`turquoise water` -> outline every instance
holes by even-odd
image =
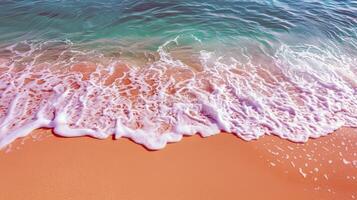
[[[185,135],[200,134],[208,137],[223,131],[235,134],[245,140],[257,139],[267,133],[298,142],[302,142],[328,134],[343,126],[357,127],[357,1],[272,0],[268,1],[206,1],[118,1],[78,1],[62,0],[36,1],[24,0],[20,1],[2,0],[0,4],[0,149],[16,139],[30,134],[32,130],[43,127],[52,128],[56,134],[68,137],[88,135],[98,138],[107,138],[114,134],[116,138],[127,137],[152,149],[161,149],[169,142],[177,142]]]
[[[187,1],[183,0],[177,1],[107,1],[103,2],[94,0],[82,1],[63,0],[39,1],[26,0],[18,1],[5,1],[0,2],[0,41],[9,42],[17,42],[21,40],[70,40],[76,42],[86,42],[101,39],[125,40],[129,39],[142,40],[155,37],[161,41],[166,41],[180,35],[193,35],[203,41],[210,40],[216,40],[228,43],[242,39],[250,39],[258,41],[267,45],[271,42],[279,41],[285,42],[287,35],[292,36],[297,40],[305,40],[311,38],[316,38],[341,42],[347,41],[356,47],[357,29],[356,21],[357,17],[357,1],[293,1],[289,0],[281,1]]]

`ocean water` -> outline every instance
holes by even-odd
[[[160,149],[170,142],[177,142],[185,135],[200,134],[207,137],[224,131],[234,134],[245,140],[257,139],[266,134],[273,134],[292,141],[302,142],[328,134],[341,127],[357,127],[357,1],[271,0],[228,0],[218,1],[204,0],[137,1],[51,0],[44,1],[24,0],[1,0],[0,5],[0,149],[40,127],[52,128],[56,134],[67,137],[87,135],[98,138],[106,138],[112,135],[116,138],[127,137],[151,149]]]

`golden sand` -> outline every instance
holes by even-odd
[[[79,199],[88,200],[125,199],[168,199],[172,200],[181,199],[208,199],[317,199],[350,199],[357,198],[357,167],[353,161],[357,159],[357,130],[343,128],[328,136],[311,140],[304,144],[297,144],[272,136],[266,136],[256,141],[246,142],[230,134],[223,133],[219,135],[206,138],[202,138],[198,136],[186,137],[181,142],[168,145],[165,149],[158,151],[150,151],[126,139],[112,140],[113,139],[101,140],[89,138],[63,138],[54,136],[50,130],[37,130],[24,140],[18,140],[8,149],[0,152],[0,199],[8,200],[23,199],[29,200],[36,199],[56,200]]]

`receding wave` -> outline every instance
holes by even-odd
[[[56,134],[69,137],[87,135],[99,138],[106,138],[114,134],[116,138],[127,137],[152,149],[162,148],[169,142],[179,141],[183,135],[199,134],[209,136],[223,131],[235,134],[245,140],[256,139],[265,134],[272,134],[297,142],[301,142],[327,134],[343,126],[357,127],[357,3],[353,1],[240,0],[204,1],[199,0],[161,1],[114,0],[104,1],[93,0],[81,1],[18,1],[2,0],[0,4],[0,149],[18,138],[28,135],[32,130],[42,127],[52,128]]]
[[[265,134],[272,134],[297,142],[301,142],[327,134],[343,126],[357,127],[357,57],[332,45],[323,46],[307,44],[295,45],[277,44],[275,49],[265,53],[257,43],[236,44],[234,48],[220,47],[210,44],[213,49],[203,46],[201,41],[192,35],[188,37],[197,45],[185,45],[187,37],[178,36],[164,43],[152,51],[122,51],[119,55],[109,51],[96,51],[91,48],[77,46],[69,41],[21,42],[3,47],[0,54],[0,148],[6,146],[17,138],[27,136],[32,130],[42,127],[53,128],[56,134],[67,137],[88,135],[98,138],[106,138],[114,134],[116,138],[127,137],[151,149],[161,149],[169,142],[177,142],[185,135],[199,134],[206,136],[217,134],[222,131],[232,133],[246,140],[256,139]]]

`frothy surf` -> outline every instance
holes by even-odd
[[[233,133],[245,140],[257,139],[265,134],[274,134],[293,141],[301,142],[330,133],[343,126],[357,127],[357,36],[356,32],[357,4],[353,1],[293,1],[289,0],[239,1],[226,0],[222,1],[128,1],[124,0],[98,1],[26,1],[1,1],[0,11],[0,149],[18,138],[28,135],[32,130],[42,127],[52,128],[56,134],[68,137],[87,135],[98,138],[106,138],[114,134],[116,138],[127,137],[151,149],[162,149],[167,143],[179,141],[183,136],[198,133],[205,137],[222,131]]]
[[[256,50],[261,48],[254,44],[231,48],[215,48],[223,51],[213,50],[199,45],[203,42],[192,36],[198,48],[190,48],[180,44],[185,42],[179,36],[164,43],[155,51],[122,53],[118,56],[106,51],[96,51],[78,47],[69,41],[52,41],[42,42],[26,41],[2,47],[0,62],[0,148],[3,148],[18,138],[28,135],[35,129],[43,127],[52,128],[56,134],[67,137],[88,136],[103,139],[114,134],[116,138],[126,137],[151,149],[160,149],[170,142],[177,142],[185,135],[200,134],[205,137],[223,132],[233,133],[245,140],[257,139],[265,134],[272,134],[297,142],[302,142],[328,134],[343,126],[357,127],[357,58],[335,46],[329,45],[322,47],[318,45],[306,44],[296,45],[278,44],[276,49],[269,53]]]

